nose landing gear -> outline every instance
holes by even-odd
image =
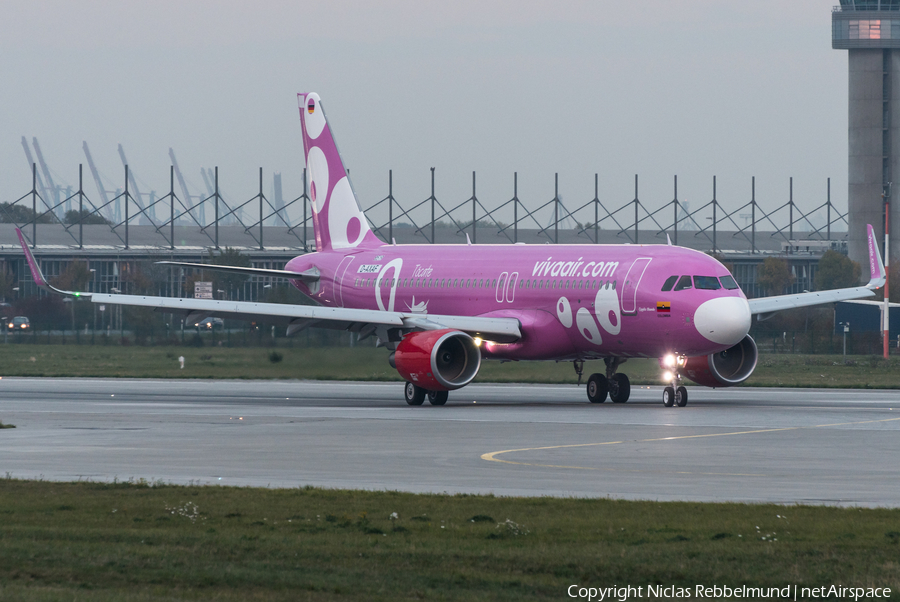
[[[683,386],[668,386],[664,388],[663,397],[663,402],[666,407],[671,407],[676,404],[679,407],[683,407],[687,405],[688,395],[686,388]]]
[[[686,388],[680,384],[682,379],[679,369],[685,365],[685,359],[671,354],[661,359],[661,365],[667,369],[663,380],[669,380],[671,384],[665,387],[663,393],[663,406],[670,407],[676,404],[679,408],[687,405],[688,397],[688,393]]]

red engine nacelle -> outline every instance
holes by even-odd
[[[474,378],[480,368],[481,356],[480,349],[471,336],[460,331],[444,329],[441,330],[416,332],[408,334],[401,340],[391,358],[391,365],[396,368],[404,379],[430,391],[442,391],[458,389],[470,383]]]
[[[727,350],[705,356],[688,357],[681,373],[693,381],[701,385],[709,387],[727,387],[739,384],[750,376],[757,365],[758,355],[757,347],[753,339],[748,334],[737,344]]]

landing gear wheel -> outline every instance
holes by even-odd
[[[413,406],[419,406],[423,404],[427,391],[411,382],[406,382],[404,390],[405,398],[408,405]]]
[[[615,403],[623,403],[627,402],[630,396],[630,381],[626,374],[614,374],[610,380],[609,394],[611,400]]]
[[[669,407],[673,407],[675,400],[675,391],[673,387],[669,386],[664,388],[663,395],[663,400],[664,406]]]
[[[688,400],[688,394],[686,388],[680,385],[675,392],[675,402],[678,407],[686,407]]]
[[[588,398],[591,403],[604,403],[607,397],[609,389],[609,382],[605,376],[596,372],[590,376],[587,383],[587,394]]]
[[[434,406],[441,406],[445,405],[448,399],[449,391],[428,391],[428,399],[430,404]]]

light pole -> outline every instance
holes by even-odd
[[[76,329],[75,324],[74,300],[72,297],[71,297],[67,297],[63,299],[63,303],[68,303],[70,307],[71,313],[71,320],[73,332]],[[63,333],[64,341],[65,339],[65,333]]]
[[[125,339],[124,338],[124,327],[122,319],[121,309],[121,305],[114,305],[114,310],[116,314],[119,324],[121,331],[121,338]],[[118,294],[122,292],[119,289],[115,287],[111,287],[110,290],[113,294]]]
[[[93,345],[95,341],[95,334],[97,323],[97,304],[92,303],[93,309],[93,325],[91,333],[91,345]],[[91,275],[92,273],[92,278],[90,283],[91,287],[91,293],[95,292],[95,288],[96,269],[90,269]]]
[[[847,334],[849,331],[850,323],[849,322],[845,323],[839,323],[843,325],[843,354],[845,358],[846,356],[846,344]]]
[[[886,360],[889,356],[889,281],[890,249],[889,235],[890,227],[890,200],[892,183],[888,182],[883,193],[884,218],[885,224],[884,249],[884,260],[885,276],[883,310],[883,356]]]

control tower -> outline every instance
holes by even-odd
[[[849,145],[848,161],[849,257],[865,268],[868,264],[868,257],[865,225],[871,223],[882,238],[884,230],[884,201],[891,201],[891,257],[900,255],[900,238],[898,231],[900,203],[893,203],[893,197],[900,196],[900,0],[840,0],[840,5],[832,9],[832,47],[849,50],[849,116],[848,123]],[[891,182],[898,184],[891,192]]]

